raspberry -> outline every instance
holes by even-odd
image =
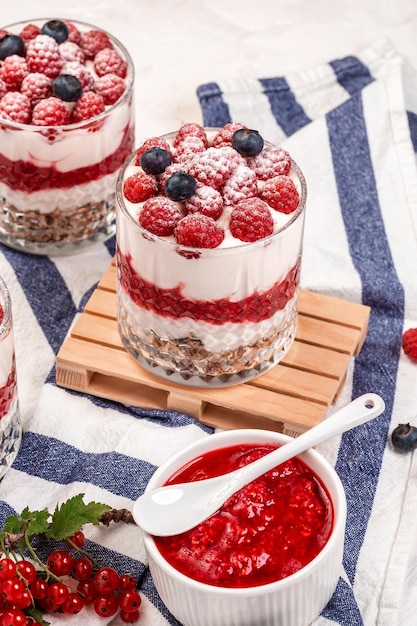
[[[283,176],[278,176],[266,181],[260,197],[270,205],[274,209],[280,212],[287,214],[291,213],[296,210],[299,204],[299,195],[296,187],[292,179],[288,176],[282,175]]]
[[[30,123],[31,115],[31,106],[29,98],[19,92],[9,92],[4,95],[0,101],[0,118],[24,124]]]
[[[180,145],[185,139],[191,137],[200,139],[203,143],[206,149],[208,146],[208,139],[204,127],[199,124],[195,123],[187,123],[180,127],[180,128],[176,134],[173,144],[175,148]]]
[[[125,78],[127,74],[127,63],[117,52],[117,51],[111,48],[105,48],[97,53],[94,59],[94,68],[99,77],[111,73],[121,77],[121,78]]]
[[[141,172],[136,172],[125,180],[123,188],[123,191],[128,201],[134,203],[143,202],[153,196],[155,196],[158,190],[158,185],[155,177]]]
[[[238,130],[247,128],[246,126],[240,123],[229,123],[224,126],[215,136],[213,139],[212,144],[213,147],[232,146],[232,137],[234,133]]]
[[[229,159],[221,153],[221,151],[214,148],[208,148],[206,151],[195,156],[187,171],[200,183],[217,188],[222,186],[234,168]]]
[[[148,150],[153,147],[158,147],[162,148],[167,151],[171,154],[171,149],[167,141],[160,137],[153,137],[144,141],[144,143],[138,148],[136,152],[135,165],[140,165],[140,160],[143,154]]]
[[[26,58],[30,72],[40,72],[51,78],[55,78],[60,72],[62,68],[63,62],[60,55],[58,43],[50,36],[41,34],[28,42],[27,47]]]
[[[242,199],[258,196],[258,191],[257,180],[255,172],[245,165],[239,165],[228,179],[225,184],[222,191],[225,204],[236,204]]]
[[[42,100],[34,106],[32,114],[32,124],[39,126],[58,126],[65,125],[70,123],[70,113],[63,101],[58,98],[52,96]]]
[[[39,27],[37,25],[31,24],[27,24],[22,30],[19,35],[24,42],[27,42],[39,35],[41,31]]]
[[[78,45],[74,42],[72,42],[67,40],[59,45],[59,49],[61,57],[65,62],[76,62],[82,64],[84,63],[85,57],[84,53]]]
[[[86,91],[76,103],[72,112],[72,122],[80,122],[94,117],[99,115],[105,111],[104,101],[102,96],[92,91]]]
[[[221,244],[224,238],[224,231],[216,223],[212,218],[198,213],[194,213],[186,216],[179,221],[175,231],[177,242],[181,245],[198,248],[216,248]]]
[[[259,198],[248,198],[250,199],[240,201],[233,210],[230,217],[230,231],[234,237],[246,242],[253,242],[266,237],[273,233],[274,222],[267,204]]]
[[[112,48],[112,44],[107,34],[103,32],[98,30],[93,29],[81,35],[80,42],[80,46],[84,53],[87,59],[92,59],[96,56],[98,52],[106,48]]]
[[[180,163],[189,161],[197,154],[206,151],[206,146],[204,142],[201,138],[192,136],[187,136],[178,144],[176,149],[175,156],[175,161]]]
[[[417,362],[417,328],[411,328],[404,332],[402,336],[402,345],[404,352],[412,361]]]
[[[23,57],[16,55],[11,55],[6,57],[0,69],[0,77],[6,84],[9,91],[18,91],[25,76],[29,73],[28,66],[25,59]]]
[[[209,217],[215,220],[219,218],[223,210],[223,199],[221,193],[211,187],[203,185],[199,185],[196,190],[195,194],[190,199],[185,202],[184,207],[187,213],[200,213]]]
[[[68,31],[68,37],[67,41],[69,41],[77,44],[80,45],[81,39],[81,34],[77,27],[71,22],[64,20],[65,24],[67,25]]]
[[[254,170],[257,175],[258,179],[265,181],[275,176],[288,174],[291,167],[291,158],[289,153],[281,147],[277,146],[265,147],[257,156],[248,159],[248,165]]]
[[[6,94],[8,90],[7,87],[6,83],[0,78],[0,99]]]
[[[125,90],[125,83],[123,79],[115,74],[110,73],[103,76],[97,79],[96,84],[96,92],[102,96],[104,101],[105,105],[113,105],[121,97]]]
[[[180,222],[182,215],[178,204],[165,197],[159,196],[150,199],[145,202],[139,217],[139,224],[148,231],[158,236],[168,236],[173,234],[176,226]]]
[[[32,107],[34,106],[43,99],[47,98],[52,95],[52,80],[43,74],[39,73],[30,73],[22,80],[21,93],[26,95],[31,102]]]
[[[75,76],[80,82],[83,88],[83,91],[95,91],[95,81],[94,77],[86,67],[80,63],[73,61],[65,62],[62,69],[62,73],[69,74]]]

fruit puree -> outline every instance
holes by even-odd
[[[327,492],[316,475],[298,457],[282,464],[245,487],[228,499],[218,512],[190,531],[171,537],[154,537],[155,542],[163,557],[176,569],[185,575],[206,584],[225,587],[249,587],[267,584],[290,576],[312,561],[323,548],[331,534],[333,522],[333,508]],[[220,475],[241,467],[271,452],[276,446],[269,444],[240,444],[205,453],[180,468],[165,484],[196,481]]]
[[[285,150],[267,144],[259,155],[245,158],[231,144],[233,131],[243,126],[232,124],[222,129],[204,129],[196,124],[189,124],[169,136],[149,139],[139,147],[120,175],[117,188],[117,237],[118,327],[125,347],[148,369],[175,382],[196,386],[223,386],[247,380],[264,372],[279,361],[289,349],[295,334],[304,219],[305,185],[302,173]],[[158,174],[150,173],[142,168],[142,157],[156,148],[169,151],[173,161]],[[267,188],[272,179],[279,186],[293,185],[288,196],[284,191],[281,210],[276,209],[277,190]],[[185,186],[168,186],[179,172],[186,177]],[[177,193],[181,200],[173,200]]]
[[[19,35],[24,42],[23,53],[7,56],[0,63],[0,240],[13,247],[31,252],[49,253],[71,251],[72,247],[98,240],[103,240],[114,234],[114,190],[119,169],[132,150],[134,145],[133,68],[128,53],[119,42],[95,27],[74,21],[64,23],[69,27],[68,37],[62,43],[40,30],[49,23],[42,19],[5,27],[0,34],[0,55],[5,36]],[[125,65],[119,70],[110,64],[98,65],[96,61],[104,45]],[[66,86],[56,89],[54,80],[63,76],[73,78],[81,88],[76,97]],[[6,64],[13,59],[24,68],[19,81]],[[41,60],[43,51],[52,56],[58,67],[52,72],[53,62],[43,68]],[[43,80],[48,84],[43,93]],[[99,33],[93,42],[92,33]],[[110,81],[105,90],[103,81]],[[2,86],[7,85],[6,94]],[[30,53],[31,45],[35,52]]]

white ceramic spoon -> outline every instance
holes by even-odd
[[[382,413],[385,407],[384,401],[376,394],[368,393],[357,398],[331,416],[272,452],[253,462],[232,472],[213,478],[198,481],[165,486],[146,492],[138,498],[133,508],[133,516],[136,523],[147,533],[158,536],[170,536],[189,530],[215,513],[230,496],[249,483],[282,463],[328,439],[366,422]]]

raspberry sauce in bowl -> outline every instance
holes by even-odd
[[[163,538],[142,533],[152,577],[159,595],[168,609],[183,626],[252,626],[259,623],[265,626],[307,626],[319,615],[333,594],[341,573],[346,515],[346,500],[343,487],[335,471],[316,450],[312,449],[279,466],[230,498],[218,512],[197,527],[180,535]],[[255,459],[288,441],[289,437],[280,433],[253,429],[240,429],[213,434],[192,443],[173,455],[157,469],[149,482],[147,490],[186,480],[198,480],[223,473]]]

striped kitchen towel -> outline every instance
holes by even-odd
[[[366,391],[378,392],[385,400],[386,412],[375,420],[320,446],[321,451],[336,468],[346,488],[348,508],[344,569],[334,596],[314,625],[416,626],[417,607],[417,457],[394,451],[388,437],[397,422],[409,421],[417,424],[415,397],[417,367],[401,351],[402,330],[417,325],[417,168],[417,77],[385,40],[360,53],[301,73],[262,79],[236,78],[200,86],[198,90],[205,126],[219,126],[234,120],[258,129],[268,141],[284,144],[304,171],[309,189],[302,276],[302,287],[372,306],[368,335],[359,356],[352,362],[343,391],[335,408]],[[77,255],[64,258],[33,257],[0,246],[0,271],[12,293],[19,389],[24,429],[21,449],[13,465],[0,484],[0,521],[27,506],[35,509],[50,508],[78,493],[86,493],[84,498],[130,509],[156,467],[182,446],[212,432],[185,414],[131,407],[62,389],[55,384],[55,357],[68,332],[114,253],[114,240]],[[140,582],[142,601],[141,626],[179,626],[160,601],[148,570],[139,529],[120,523],[107,530],[96,526],[87,531],[87,549],[100,561],[135,575]],[[52,626],[64,623],[93,626],[104,624],[121,625],[120,618],[98,619],[89,607],[75,617],[49,615]]]

